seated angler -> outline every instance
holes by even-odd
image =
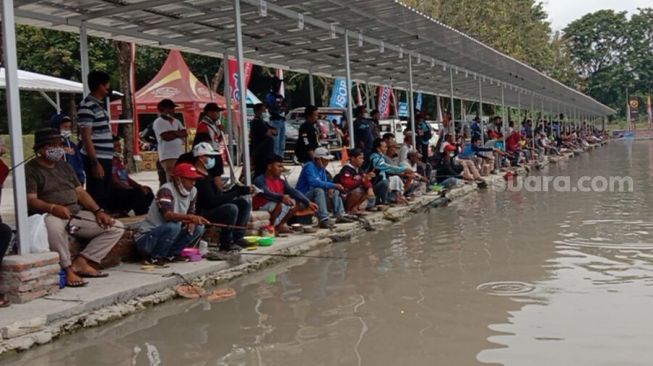
[[[198,197],[195,182],[203,177],[192,164],[182,163],[175,166],[172,172],[171,181],[166,183],[158,190],[155,201],[151,204],[147,217],[139,226],[140,232],[136,239],[136,248],[145,260],[146,264],[163,265],[167,262],[178,260],[182,250],[198,241],[204,232],[204,225],[209,222],[202,217],[195,214],[196,204]]]
[[[106,277],[107,275],[95,269],[92,265],[100,263],[122,237],[124,230],[117,228],[121,224],[108,216],[82,187],[74,171],[63,159],[65,153],[63,139],[59,131],[52,129],[36,131],[34,149],[37,157],[26,164],[26,187],[28,208],[31,213],[47,214],[45,221],[50,249],[58,253],[60,258],[60,264],[66,273],[66,286],[79,287],[88,284],[82,278]],[[69,245],[69,235],[79,239],[89,240],[88,244],[76,258],[72,259]]]
[[[192,152],[196,169],[203,174],[202,178],[197,180],[196,185],[198,196],[197,208],[199,214],[211,222],[226,225],[220,232],[220,251],[239,251],[250,245],[244,238],[252,207],[250,201],[247,196],[253,192],[253,188],[244,186],[236,185],[230,189],[224,190],[215,183],[215,177],[211,173],[216,163],[219,159],[219,153],[206,143],[200,143],[194,147]]]
[[[135,215],[143,215],[147,213],[154,198],[154,195],[151,188],[140,184],[129,177],[129,173],[124,163],[123,149],[120,138],[114,136],[114,154],[112,170],[112,192],[114,196],[111,201],[110,210],[121,216],[127,216],[132,209]]]
[[[409,176],[413,174],[411,169],[404,165],[399,166],[391,164],[391,158],[386,155],[388,148],[385,142],[381,139],[374,140],[374,152],[370,159],[371,169],[375,172],[376,176],[374,185],[374,189],[377,199],[377,204],[399,203],[401,204],[408,203],[403,196],[405,186],[401,176]]]
[[[335,159],[326,148],[320,147],[314,150],[314,159],[306,163],[303,167],[297,183],[296,188],[305,195],[308,199],[317,204],[318,208],[317,214],[320,228],[333,228],[334,224],[329,218],[330,214],[328,208],[327,200],[332,201],[333,213],[336,219],[335,223],[346,223],[351,221],[344,217],[345,213],[343,202],[340,193],[344,191],[344,187],[340,184],[332,182],[327,175],[326,168],[331,160]]]
[[[375,175],[373,172],[365,173],[362,169],[365,159],[364,152],[360,149],[352,149],[349,153],[349,163],[342,167],[335,180],[344,187],[345,203],[345,209],[347,213],[355,215],[363,215],[359,208],[363,203],[368,202],[367,208],[374,207],[375,195],[373,188],[372,181]]]
[[[270,222],[275,228],[276,233],[281,234],[285,234],[291,232],[287,225],[288,220],[295,216],[301,210],[308,210],[313,213],[317,212],[318,208],[317,204],[313,203],[303,194],[289,185],[286,179],[281,176],[284,169],[282,156],[273,155],[268,161],[265,174],[255,178],[253,184],[263,191],[254,196],[253,201],[253,206],[254,210],[262,210],[270,213]]]

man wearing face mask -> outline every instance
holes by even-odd
[[[251,203],[244,196],[253,193],[252,188],[237,185],[226,191],[215,185],[211,170],[215,163],[218,152],[214,151],[209,143],[200,143],[193,148],[194,166],[204,177],[197,180],[196,187],[198,193],[197,208],[198,213],[211,222],[234,226],[239,228],[227,227],[220,230],[220,251],[240,250],[249,244],[244,240],[245,232],[251,213]]]
[[[254,105],[254,111],[255,115],[250,125],[251,130],[250,135],[250,150],[252,154],[254,165],[254,178],[266,173],[267,163],[269,159],[274,153],[274,137],[277,133],[277,130],[268,123],[266,117],[269,119],[265,105],[261,103]]]
[[[86,175],[85,177],[83,158],[76,143],[72,139],[72,121],[70,117],[63,113],[56,114],[51,117],[50,122],[52,128],[59,130],[64,140],[64,149],[66,153],[64,156],[64,160],[73,168],[81,185],[84,186]]]
[[[199,240],[204,232],[204,226],[209,221],[196,214],[197,191],[195,187],[195,182],[203,177],[192,164],[182,163],[174,167],[171,181],[163,185],[156,194],[156,198],[150,207],[145,221],[140,224],[140,234],[136,239],[136,246],[139,252],[145,259],[146,264],[165,266],[166,262],[180,260],[181,251]]]
[[[86,187],[87,191],[100,206],[107,208],[112,198],[111,189],[111,170],[113,154],[113,146],[112,135],[109,118],[105,105],[105,99],[112,94],[109,74],[101,71],[93,71],[88,74],[88,82],[90,93],[81,102],[78,111],[78,124],[81,132],[82,146],[81,152],[83,159],[87,182]]]
[[[176,106],[172,100],[168,99],[163,99],[158,103],[157,108],[159,112],[159,117],[153,122],[153,129],[157,138],[159,161],[165,171],[167,183],[170,182],[177,160],[181,154],[185,153],[187,132],[183,124],[173,116],[175,112]],[[166,182],[160,182],[161,186]]]
[[[154,198],[154,195],[151,188],[140,184],[129,177],[129,173],[124,163],[123,149],[120,137],[114,137],[114,154],[112,171],[113,189],[114,198],[110,207],[112,213],[121,216],[127,216],[132,209],[135,215],[142,215],[146,214]]]
[[[104,211],[82,187],[71,167],[62,160],[65,154],[63,138],[55,128],[36,131],[34,150],[37,157],[25,165],[26,179],[27,203],[31,214],[47,214],[45,221],[50,249],[59,254],[61,267],[66,271],[67,279],[66,285],[70,287],[79,287],[87,284],[82,277],[106,277],[107,275],[95,269],[90,263],[100,263],[122,236],[124,231],[116,227],[122,225],[110,217]],[[85,248],[76,258],[72,259],[69,247],[69,235],[89,241]]]

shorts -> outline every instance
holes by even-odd
[[[281,206],[281,211],[279,215],[275,220],[275,222],[271,223],[275,227],[279,225],[284,219],[288,214],[291,211],[292,207],[282,203],[272,202],[274,201],[270,201],[258,209],[258,210],[262,211],[266,211],[272,213],[276,208],[279,203]]]

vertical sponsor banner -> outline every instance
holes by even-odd
[[[423,97],[421,92],[418,92],[416,96],[415,103],[415,110],[423,111],[422,110]]]
[[[386,118],[389,116],[391,99],[392,97],[392,87],[383,85],[384,86],[379,86],[379,94],[377,106],[382,118]]]
[[[239,76],[237,72],[238,70],[238,65],[237,60],[233,59],[229,59],[229,79],[231,91],[231,96],[234,100],[238,101],[242,100],[240,98],[241,94],[239,88],[239,84],[238,80]],[[245,87],[247,88],[250,80],[253,64],[246,62],[244,63],[245,83]]]
[[[347,107],[348,101],[348,94],[349,92],[347,87],[347,83],[345,78],[336,78],[334,83],[334,87],[332,93],[329,106],[332,107],[343,108]]]

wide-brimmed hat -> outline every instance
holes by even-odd
[[[46,145],[51,144],[63,144],[64,141],[63,138],[58,130],[53,128],[49,128],[45,129],[42,129],[35,132],[34,139],[34,145],[33,149],[37,150]]]

